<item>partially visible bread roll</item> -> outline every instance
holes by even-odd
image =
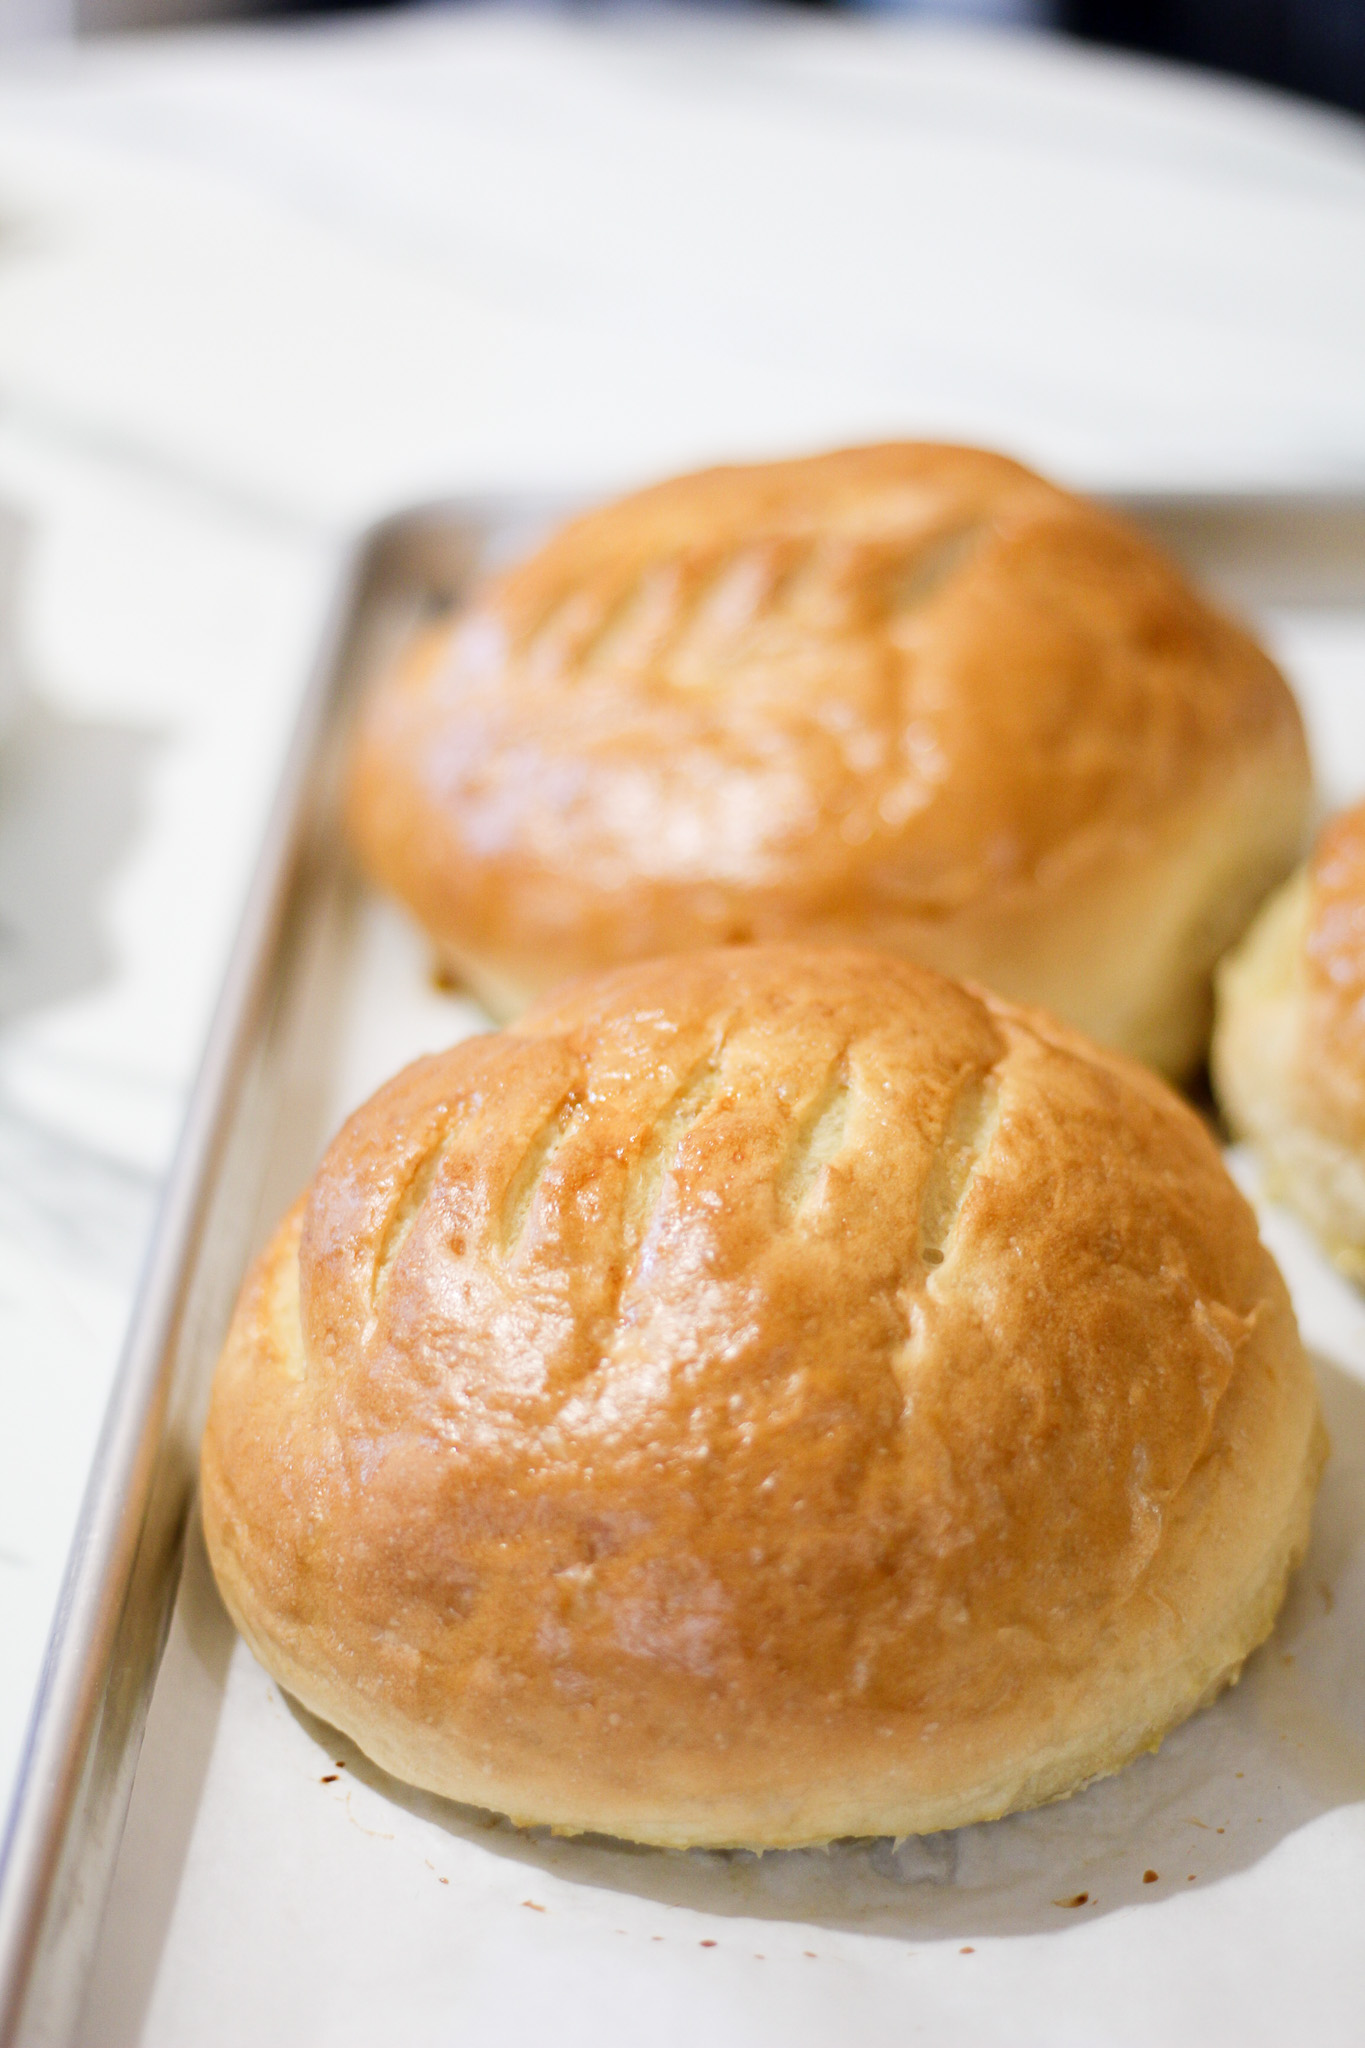
[[[1343,1272],[1365,1282],[1365,808],[1364,804],[1334,820],[1322,833],[1310,861],[1267,904],[1243,942],[1218,971],[1218,1018],[1211,1065],[1218,1099],[1234,1132],[1252,1142],[1264,1165],[1268,1193],[1289,1203],[1309,1222]]]
[[[447,963],[503,1018],[562,977],[668,951],[778,939],[875,945],[1051,1008],[1088,1032],[1181,1077],[1206,1051],[1212,965],[1301,852],[1309,776],[1301,722],[1284,679],[1248,634],[1208,606],[1135,529],[997,455],[909,443],[683,477],[579,518],[485,590],[461,619],[422,634],[368,702],[355,754],[348,815],[364,865],[431,931]]]
[[[350,1120],[246,1285],[217,1374],[203,1456],[204,1523],[217,1579],[239,1628],[278,1681],[399,1778],[521,1820],[663,1844],[776,1846],[943,1829],[1062,1796],[1147,1749],[1230,1680],[1268,1630],[1303,1545],[1322,1452],[1315,1391],[1282,1281],[1202,1122],[1151,1074],[1046,1019],[875,953],[751,947],[638,966],[572,987],[519,1024],[411,1066]]]

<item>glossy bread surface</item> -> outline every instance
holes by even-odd
[[[351,827],[369,871],[408,903],[497,1015],[510,1015],[560,977],[666,951],[774,938],[873,943],[1053,1008],[1092,1033],[1178,1073],[1204,1050],[1211,964],[1299,853],[1308,771],[1299,717],[1281,676],[1248,634],[1209,607],[1135,529],[995,454],[934,445],[897,444],[679,478],[579,518],[487,588],[460,620],[427,629],[371,697],[354,760]]]
[[[579,984],[506,1030],[409,1067],[349,1121],[246,1289],[216,1380],[204,1458],[205,1522],[217,1574],[241,1628],[279,1679],[399,1776],[518,1818],[663,1842],[776,1844],[951,1826],[1065,1792],[1146,1747],[1232,1675],[1269,1624],[1303,1536],[1318,1460],[1315,1395],[1281,1280],[1202,1123],[1149,1073],[1044,1019],[877,954],[753,947],[648,964]]]

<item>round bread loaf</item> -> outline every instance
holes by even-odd
[[[409,1067],[349,1121],[247,1284],[218,1370],[203,1455],[204,1524],[218,1581],[240,1630],[279,1682],[399,1778],[520,1820],[668,1845],[788,1845],[947,1828],[1061,1796],[1129,1761],[1228,1682],[1269,1629],[1305,1537],[1323,1447],[1314,1388],[1282,1281],[1203,1124],[1154,1075],[1041,1017],[884,955],[777,947],[727,950],[631,967],[571,988],[520,1022]]]
[[[1048,1008],[1179,1078],[1206,1050],[1212,965],[1300,854],[1310,773],[1299,718],[1285,681],[1249,635],[1208,607],[1136,530],[997,455],[946,446],[892,445],[679,478],[578,519],[482,593],[464,616],[421,632],[368,700],[353,760],[348,816],[364,865],[428,927],[449,967],[504,1019],[559,979],[632,959],[750,940],[873,944]]]
[[[1339,1266],[1355,1279],[1365,1281],[1365,809],[1364,804],[1334,820],[1322,834],[1311,859],[1267,904],[1242,944],[1221,966],[1218,977],[1218,1017],[1211,1064],[1219,1102],[1236,1134],[1253,1142],[1265,1169],[1267,1192],[1296,1208],[1316,1231]]]

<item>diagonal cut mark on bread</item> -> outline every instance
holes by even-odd
[[[623,1246],[629,1254],[644,1241],[662,1193],[665,1174],[673,1164],[686,1134],[699,1120],[720,1089],[725,1041],[723,1034],[712,1049],[688,1071],[655,1120],[640,1149],[631,1172],[621,1213]]]
[[[995,1070],[971,1076],[956,1096],[925,1181],[920,1209],[920,1258],[926,1267],[940,1266],[948,1255],[952,1238],[972,1184],[986,1156],[999,1120],[999,1085]]]
[[[976,521],[935,535],[918,547],[903,566],[898,565],[889,581],[890,610],[901,613],[922,608],[949,582],[992,529],[988,522]]]
[[[523,660],[535,671],[564,676],[602,670],[631,671],[665,663],[673,682],[697,680],[689,656],[706,655],[721,664],[762,619],[807,613],[813,602],[829,626],[832,606],[841,624],[871,561],[888,612],[899,615],[920,610],[939,593],[993,530],[989,521],[972,520],[894,546],[815,536],[776,536],[738,548],[688,550],[634,572],[619,586],[606,579],[568,593],[534,623],[522,649]]]
[[[667,564],[636,575],[615,597],[605,600],[596,628],[577,649],[578,665],[585,667],[642,667],[657,656],[667,640],[676,620],[679,578],[677,564]]]
[[[429,1151],[421,1157],[390,1211],[384,1225],[373,1267],[368,1318],[363,1341],[373,1335],[382,1301],[392,1270],[419,1215],[455,1138],[459,1122],[458,1112],[443,1128]]]
[[[536,1195],[563,1141],[586,1113],[574,1089],[570,1090],[559,1101],[529,1143],[506,1185],[499,1208],[496,1226],[498,1244],[504,1261],[512,1257],[521,1241]]]
[[[817,1187],[824,1169],[843,1148],[853,1091],[848,1067],[847,1048],[842,1048],[831,1063],[821,1086],[797,1119],[789,1148],[776,1170],[774,1190],[778,1215],[783,1221],[792,1222],[808,1204]]]

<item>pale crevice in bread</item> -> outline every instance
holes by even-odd
[[[721,1091],[724,1050],[724,1033],[716,1044],[688,1071],[655,1118],[637,1150],[623,1213],[625,1243],[634,1248],[643,1238],[658,1207],[666,1173],[675,1162],[679,1147]]]
[[[942,1264],[973,1179],[985,1159],[999,1119],[999,1085],[993,1072],[969,1078],[955,1099],[925,1181],[920,1210],[920,1257],[927,1267]]]
[[[990,529],[984,522],[976,521],[947,531],[923,542],[904,567],[895,573],[889,595],[893,613],[900,615],[891,628],[894,634],[905,614],[919,612],[966,563],[973,550],[986,539]]]
[[[778,1216],[788,1223],[799,1214],[819,1184],[825,1168],[837,1157],[845,1141],[853,1092],[845,1047],[830,1064],[822,1085],[795,1122],[790,1144],[778,1168],[773,1185]]]
[[[1247,633],[1203,602],[1138,532],[1002,458],[975,450],[906,443],[682,478],[581,517],[488,587],[442,640],[425,631],[375,690],[362,719],[347,803],[352,833],[369,872],[408,905],[494,1017],[508,1019],[558,979],[630,959],[733,942],[868,943],[1041,1004],[1179,1078],[1197,1065],[1207,1043],[1212,965],[1300,853],[1310,774],[1301,723],[1285,682]]]
[[[205,1533],[237,1625],[278,1680],[400,1778],[525,1821],[669,1845],[781,1846],[951,1827],[1063,1794],[1127,1761],[1230,1680],[1267,1629],[1303,1536],[1322,1447],[1315,1392],[1282,1282],[1201,1121],[1151,1074],[1058,1024],[882,955],[753,947],[646,964],[562,992],[501,1036],[465,1043],[400,1075],[350,1121],[245,1289],[217,1374],[203,1456]],[[391,1215],[435,1143],[442,1159],[395,1250]],[[521,1220],[511,1260],[500,1223],[512,1188]],[[371,1327],[372,1278],[381,1255],[389,1262]]]
[[[408,1234],[430,1195],[431,1189],[444,1161],[451,1142],[451,1131],[447,1129],[439,1135],[428,1151],[421,1157],[390,1211],[377,1249],[370,1292],[371,1315],[366,1327],[372,1332],[393,1265],[400,1254]]]
[[[586,1112],[576,1093],[570,1091],[560,1102],[531,1139],[504,1190],[498,1210],[498,1233],[503,1259],[514,1255],[522,1236],[537,1194],[559,1148]]]

